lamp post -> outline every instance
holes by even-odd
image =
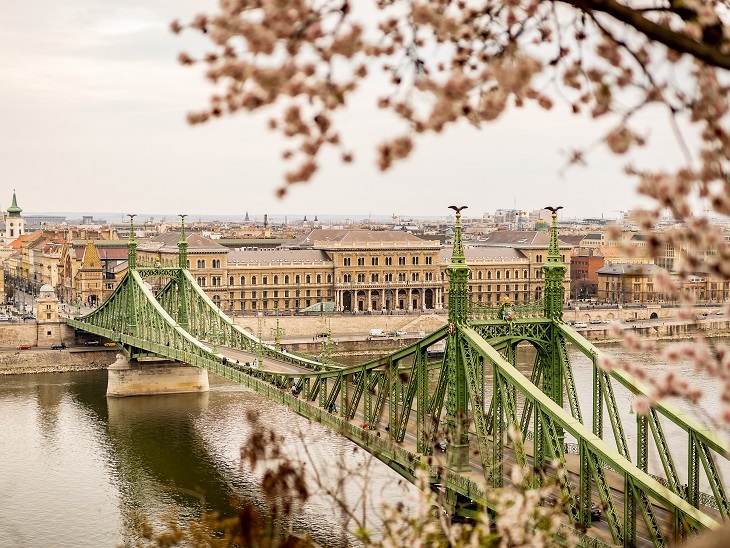
[[[258,368],[263,368],[263,348],[262,335],[264,323],[263,314],[259,310],[258,315],[258,331],[257,358]]]
[[[276,317],[276,327],[271,329],[272,335],[274,336],[276,349],[281,352],[281,337],[285,332],[284,328],[280,328],[279,322],[278,307],[278,301],[275,301],[274,306]]]

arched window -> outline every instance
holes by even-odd
[[[297,274],[295,277],[295,282],[296,284],[300,284],[300,275]]]
[[[501,277],[501,271],[497,271],[496,274],[496,278],[498,281]]]
[[[331,274],[327,274],[327,283],[332,283],[332,276]]]
[[[487,271],[487,280],[491,280],[492,279],[492,275],[491,271]]]
[[[316,283],[321,283],[321,274],[317,274],[316,277]]]
[[[219,295],[214,295],[212,299],[214,304],[219,308],[220,308],[220,306],[221,300]]]
[[[509,279],[510,277],[510,272],[511,271],[507,270],[505,272],[505,279]]]
[[[245,285],[246,281],[246,280],[245,276],[240,276],[240,285]]]
[[[309,284],[310,282],[311,284],[311,277],[308,273],[305,277],[305,283]]]
[[[257,278],[254,274],[251,279],[251,283],[252,285],[256,285],[257,283]]]
[[[289,275],[285,275],[284,280],[284,284],[287,285],[289,284]]]
[[[279,281],[278,279],[278,275],[274,275],[273,279],[273,283],[276,285],[278,285]]]
[[[524,270],[523,271],[523,278],[528,278],[528,270],[526,269]]]
[[[482,271],[478,271],[477,275],[477,279],[480,280],[482,280]]]
[[[268,277],[266,276],[262,276],[262,283],[263,285],[267,285],[268,281]]]
[[[233,286],[234,284],[234,278],[235,277],[231,276],[229,278],[229,286]]]
[[[203,259],[198,259],[196,262],[196,267],[199,268],[205,268],[205,260]]]

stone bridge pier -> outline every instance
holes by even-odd
[[[165,359],[151,358],[142,358],[132,362],[122,354],[117,354],[116,362],[108,367],[108,373],[107,396],[118,397],[145,395],[188,393],[209,392],[208,372],[204,369]]]

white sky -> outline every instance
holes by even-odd
[[[24,212],[80,211],[208,215],[268,214],[272,215],[383,214],[446,216],[449,204],[467,204],[469,217],[503,208],[537,209],[547,205],[564,205],[564,216],[617,216],[616,212],[638,205],[633,181],[621,173],[626,158],[615,158],[601,150],[590,155],[588,167],[573,167],[561,176],[565,151],[594,141],[600,135],[595,123],[586,118],[571,116],[561,103],[548,113],[532,109],[519,110],[479,131],[465,126],[419,140],[411,157],[383,175],[375,166],[375,147],[382,138],[399,134],[399,125],[374,107],[374,93],[364,93],[340,119],[344,140],[356,152],[356,164],[343,167],[332,153],[321,157],[321,169],[312,182],[292,188],[285,200],[274,198],[285,167],[279,157],[285,141],[265,128],[265,117],[241,115],[190,128],[185,121],[186,112],[204,107],[212,90],[195,69],[181,67],[176,60],[179,51],[202,51],[205,44],[190,32],[178,37],[167,31],[171,19],[189,20],[193,14],[213,5],[212,0],[129,0],[119,3],[90,0],[5,2],[0,27],[0,207],[7,208],[14,188]],[[645,115],[638,129],[650,130],[650,146],[634,158],[641,166],[675,166],[680,153],[660,112]]]

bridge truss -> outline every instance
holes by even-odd
[[[599,366],[602,353],[562,321],[564,265],[560,261],[554,216],[546,272],[545,300],[520,307],[507,302],[495,310],[469,305],[466,284],[469,272],[464,259],[460,220],[457,213],[454,253],[447,272],[450,278],[449,325],[393,353],[350,368],[282,352],[241,329],[212,302],[187,271],[187,249],[183,223],[178,266],[137,265],[133,225],[129,245],[130,270],[111,296],[90,314],[67,321],[71,326],[116,341],[131,359],[153,354],[197,366],[252,388],[308,418],[319,421],[363,447],[407,479],[414,480],[417,467],[425,467],[435,487],[443,491],[450,512],[470,514],[474,504],[488,506],[488,490],[505,486],[507,455],[525,469],[541,472],[528,475],[537,487],[555,462],[566,465],[566,434],[576,440],[577,471],[559,476],[559,484],[572,526],[590,531],[593,489],[600,500],[614,545],[636,546],[638,524],[655,546],[663,546],[696,530],[719,527],[715,517],[726,520],[730,506],[715,460],[729,458],[722,442],[698,422],[662,401],[646,415],[636,415],[636,445],[633,460],[614,394],[614,382],[637,395],[649,393],[641,383],[622,371],[603,371]],[[591,425],[584,423],[566,343],[570,342],[592,363],[592,396]],[[237,349],[295,366],[299,372],[283,372],[226,363],[217,346]],[[686,431],[689,445],[682,449],[668,446],[659,416]],[[535,362],[529,379],[515,367],[519,353],[527,346],[534,348]],[[665,479],[648,475],[648,455],[652,443],[661,458]],[[689,455],[686,488],[682,483],[675,462],[678,449]],[[428,347],[446,339],[444,358],[437,364],[429,364]],[[714,511],[710,511],[700,493],[700,474],[711,488]],[[447,440],[446,462],[440,465],[432,457],[441,440]],[[670,524],[662,526],[658,511],[671,514]],[[609,438],[604,440],[604,418],[611,426]],[[583,544],[602,544],[588,536]]]

